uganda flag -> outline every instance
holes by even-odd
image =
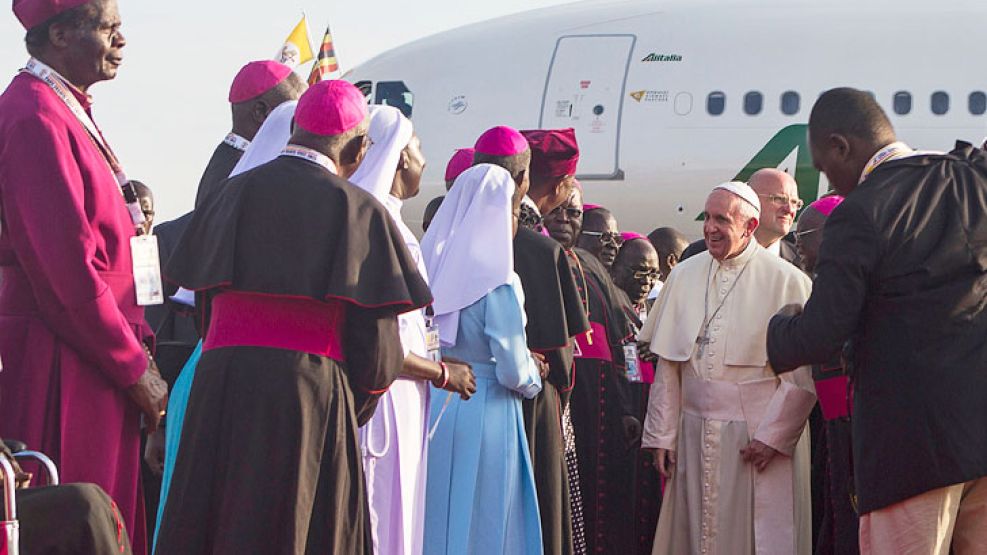
[[[328,25],[311,73],[308,80],[310,86],[328,78],[329,75],[339,69],[332,38]]]

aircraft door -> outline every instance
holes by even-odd
[[[543,129],[575,128],[580,148],[579,178],[601,180],[621,180],[624,176],[619,164],[620,125],[626,79],[636,38],[634,35],[574,35],[559,37],[546,81],[539,127]]]

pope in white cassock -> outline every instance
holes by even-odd
[[[767,362],[765,334],[770,317],[789,303],[803,304],[810,296],[811,280],[796,267],[762,248],[753,238],[761,209],[757,194],[747,184],[734,182],[715,187],[705,205],[704,236],[709,250],[688,259],[674,267],[639,336],[660,359],[651,393],[641,446],[655,451],[655,463],[668,479],[653,549],[653,554],[810,554],[811,548],[808,417],[817,399],[808,366],[777,378]]]

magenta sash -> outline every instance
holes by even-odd
[[[575,338],[576,342],[576,349],[574,353],[575,358],[604,360],[612,363],[612,356],[605,327],[599,323],[590,321],[591,327],[589,332],[580,335]]]
[[[838,376],[819,380],[815,382],[815,387],[824,419],[828,421],[843,417],[848,417],[850,414],[850,405],[852,401],[852,392],[848,390],[849,380],[846,375]]]
[[[345,321],[345,304],[341,301],[319,301],[312,299],[229,291],[218,295],[213,299],[210,325],[203,346],[203,351],[227,347],[246,346],[275,348],[303,352],[331,358],[342,362],[346,359],[340,333]]]

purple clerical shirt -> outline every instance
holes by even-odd
[[[129,240],[135,233],[116,181],[102,155],[72,113],[45,83],[24,72],[14,78],[0,99],[0,321],[0,437],[18,439],[54,457],[64,482],[94,482],[107,491],[116,503],[130,533],[135,553],[145,553],[143,505],[140,496],[140,414],[125,390],[142,375],[147,363],[141,342],[151,337],[135,297]],[[89,112],[91,102],[86,94],[73,90],[81,105]]]

